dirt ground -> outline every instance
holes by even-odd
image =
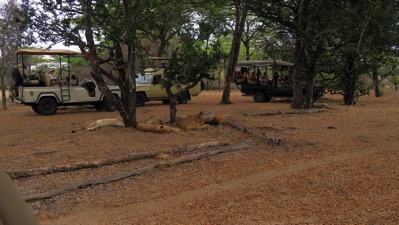
[[[218,105],[222,93],[217,91],[205,91],[185,105],[178,105],[178,115],[194,114],[201,110],[207,113],[230,115],[232,124],[239,126],[224,125],[212,126],[207,129],[177,133],[160,134],[139,132],[129,128],[104,128],[97,131],[71,131],[82,126],[86,120],[117,117],[118,112],[101,112],[88,108],[60,108],[56,115],[42,116],[35,114],[30,107],[10,103],[7,110],[0,109],[0,166],[11,173],[25,170],[80,165],[130,156],[137,153],[154,152],[160,157],[150,157],[72,171],[16,178],[15,183],[23,196],[50,192],[80,181],[131,171],[163,161],[175,159],[181,156],[227,148],[243,143],[248,143],[247,147],[178,165],[157,167],[149,172],[117,181],[68,191],[53,198],[28,202],[41,224],[62,225],[80,224],[84,225],[117,224],[399,224],[399,93],[386,88],[383,98],[368,96],[361,97],[357,104],[349,107],[342,105],[342,96],[326,94],[319,102],[328,104],[332,109],[321,112],[303,112],[299,114],[290,114],[289,101],[274,100],[268,103],[256,103],[250,98],[241,96],[239,92],[233,91],[231,97],[232,105]],[[144,106],[137,109],[138,120],[143,121],[151,117],[167,119],[169,107],[159,102],[149,102]],[[282,138],[279,145],[269,140],[274,137]],[[162,154],[177,149],[187,150],[183,152]],[[202,143],[211,146],[199,148]],[[246,128],[248,132],[236,128]]]

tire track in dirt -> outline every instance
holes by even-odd
[[[142,220],[146,218],[148,220],[159,212],[164,212],[172,210],[177,211],[184,211],[184,206],[191,201],[200,199],[209,198],[228,191],[241,190],[246,189],[269,182],[274,179],[283,176],[298,173],[302,173],[308,170],[334,163],[344,163],[349,160],[361,158],[372,154],[391,150],[391,148],[378,149],[376,147],[350,153],[346,153],[319,159],[303,162],[280,169],[266,171],[247,176],[239,179],[231,180],[216,184],[212,184],[176,195],[161,199],[152,200],[147,202],[141,202],[125,206],[112,209],[94,209],[88,212],[87,211],[50,221],[42,221],[41,224],[52,224],[56,225],[69,224],[119,224],[110,221],[119,221],[129,217],[128,221],[138,219]]]

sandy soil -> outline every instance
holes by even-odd
[[[214,143],[213,147],[199,148],[188,151],[85,169],[19,178],[14,180],[23,196],[50,192],[80,181],[121,173],[185,155],[226,148],[245,142],[250,145],[239,150],[173,166],[162,166],[144,174],[113,182],[69,191],[49,199],[35,201],[28,203],[42,224],[62,225],[81,224],[290,224],[399,224],[399,93],[386,88],[384,97],[378,98],[370,96],[361,97],[357,105],[349,107],[342,105],[341,96],[326,95],[319,101],[328,104],[332,109],[317,113],[290,114],[289,101],[274,100],[269,103],[255,103],[251,98],[240,96],[240,92],[233,92],[231,98],[234,104],[220,106],[221,91],[205,91],[185,105],[178,105],[178,115],[194,114],[201,110],[205,112],[231,115],[231,123],[248,128],[252,132],[245,132],[228,125],[211,126],[206,130],[202,130],[165,134],[146,133],[127,128],[104,128],[94,132],[84,131],[70,133],[74,129],[82,127],[86,120],[116,117],[118,112],[101,112],[86,108],[62,108],[54,116],[39,116],[28,107],[10,103],[7,110],[0,110],[0,166],[10,172],[91,163],[124,157],[137,153],[150,152],[160,153],[178,149],[184,149],[206,143]],[[169,107],[158,102],[150,102],[137,110],[138,121],[143,121],[151,117],[167,119]],[[281,137],[282,143],[276,144],[269,141],[269,137]]]

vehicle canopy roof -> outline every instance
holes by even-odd
[[[78,56],[82,56],[82,53],[78,51],[75,51],[63,49],[52,49],[48,50],[38,49],[20,49],[16,51],[17,56],[18,55],[61,55]]]
[[[147,58],[150,60],[163,60],[167,61],[171,59],[169,57],[155,56],[151,56]]]
[[[281,60],[277,60],[269,59],[267,60],[260,60],[242,61],[238,61],[237,63],[237,67],[252,66],[269,66],[273,65],[280,66],[291,66],[295,65],[293,63]]]

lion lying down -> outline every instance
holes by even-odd
[[[230,116],[228,115],[220,115],[216,114],[212,115],[205,115],[201,112],[199,112],[201,113],[184,116],[177,116],[175,121],[174,126],[181,128],[179,129],[191,130],[198,129],[202,129],[206,128],[210,125],[214,125],[223,124],[227,122],[230,118]]]
[[[206,115],[203,115],[203,119],[205,124],[216,125],[223,124],[227,123],[230,119],[230,115],[211,114],[210,114]]]
[[[174,132],[175,133],[180,132],[180,129],[164,125],[162,120],[151,117],[149,120],[145,121],[145,123],[137,123],[136,128],[137,130],[145,132],[166,133]]]
[[[102,127],[124,127],[125,125],[123,119],[119,117],[115,118],[112,118],[102,119],[91,121],[86,121],[85,126],[86,127],[79,128],[72,131],[72,133],[75,133],[77,131],[85,129],[89,131],[92,131],[97,130]]]
[[[210,125],[214,125],[226,123],[230,119],[230,115],[204,115],[200,112],[201,113],[184,116],[177,116],[174,125],[175,127],[168,126],[163,123],[161,119],[157,119],[151,118],[144,123],[136,123],[136,129],[140,131],[161,133],[180,132],[180,129],[188,130],[201,129],[207,128]],[[72,133],[74,133],[77,131],[85,129],[89,131],[97,130],[102,127],[124,127],[125,125],[123,120],[120,116],[116,118],[100,119],[99,120],[89,121],[86,122],[84,127],[73,130]]]
[[[123,119],[119,117],[116,118],[100,119],[99,120],[89,121],[86,122],[85,127],[79,128],[72,131],[73,134],[77,131],[85,129],[89,131],[92,131],[97,130],[102,127],[124,127],[125,125]],[[151,120],[144,123],[137,123],[136,125],[136,129],[140,131],[148,132],[165,133],[176,132],[180,132],[180,129],[167,126],[158,123],[162,120]]]
[[[178,127],[178,128],[187,130],[202,129],[207,128],[205,127],[209,126],[204,124],[203,115],[202,113],[198,113],[198,114],[183,116],[177,116],[175,121],[174,126]]]
[[[140,131],[147,132],[164,133],[169,133],[173,132],[176,133],[180,132],[180,129],[178,128],[168,126],[164,125],[151,124],[147,123],[137,123],[136,125],[136,129]]]

